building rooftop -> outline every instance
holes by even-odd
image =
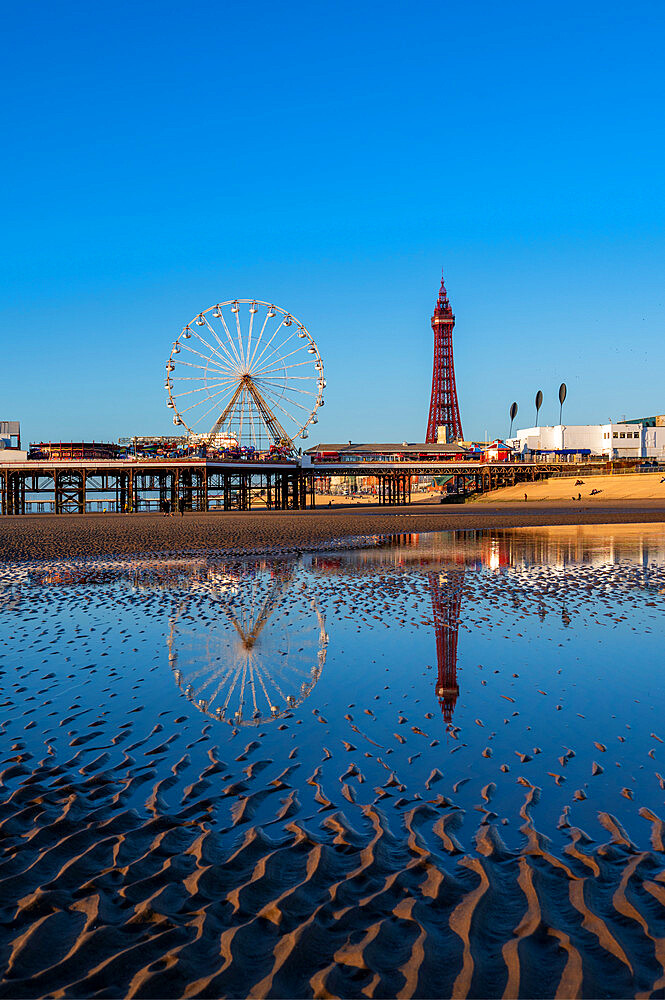
[[[343,443],[320,443],[308,449],[305,453],[309,455],[324,452],[335,452],[343,454],[374,453],[378,454],[409,453],[418,454],[422,453],[443,454],[458,454],[467,450],[464,446],[453,443],[410,443],[406,442],[390,443],[361,443],[347,441]]]

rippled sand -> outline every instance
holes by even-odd
[[[594,847],[580,830],[571,829],[563,857],[552,853],[532,825],[529,811],[536,789],[528,788],[522,810],[524,848],[508,851],[491,825],[480,825],[474,850],[466,853],[455,840],[455,814],[444,801],[421,802],[404,812],[402,831],[395,836],[380,806],[333,808],[321,791],[323,817],[291,821],[273,832],[268,824],[246,827],[239,844],[231,850],[207,824],[205,798],[165,814],[159,806],[163,782],[150,787],[145,817],[123,806],[131,784],[150,776],[104,772],[100,763],[81,772],[76,754],[65,765],[29,762],[18,750],[7,770],[31,775],[2,806],[3,996],[421,996],[614,996],[651,995],[665,986],[665,879],[661,822],[653,818],[653,851],[639,851],[609,815],[603,817],[609,839]],[[287,776],[264,791],[276,800],[275,819],[297,810],[297,797]],[[194,783],[209,787],[225,768],[213,757]],[[242,802],[250,802],[255,779],[249,779]]]
[[[665,535],[633,528],[611,535],[595,530],[472,533],[442,539],[404,534],[392,544],[348,552],[338,548],[301,560],[212,561],[207,558],[47,563],[1,568],[0,577],[0,700],[0,945],[3,969],[0,996],[393,997],[660,996],[665,989],[665,831],[661,820],[665,765],[658,651],[665,613]],[[186,684],[232,642],[241,621],[245,647],[266,661],[282,656],[279,635],[295,635],[287,659],[303,669],[325,641],[323,670],[296,708],[234,727],[214,717],[214,701],[199,702]],[[434,631],[453,589],[457,595],[444,629],[458,631],[459,693],[448,723],[435,690]],[[619,661],[625,648],[636,652],[633,664]],[[312,604],[313,647],[306,645]]]

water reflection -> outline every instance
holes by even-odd
[[[541,623],[554,611],[567,629],[580,601],[614,585],[657,590],[665,557],[665,533],[661,527],[636,525],[613,530],[602,527],[512,529],[403,534],[378,538],[363,548],[290,557],[244,559],[231,563],[212,557],[112,560],[83,565],[70,562],[21,568],[0,579],[0,604],[7,613],[19,611],[22,590],[59,588],[81,593],[92,587],[103,597],[105,588],[118,584],[139,593],[164,592],[168,609],[166,649],[175,684],[193,706],[209,717],[236,726],[251,726],[287,716],[305,702],[321,678],[328,651],[328,629],[340,639],[352,627],[360,633],[375,618],[387,623],[404,615],[399,624],[415,638],[414,627],[425,627],[436,644],[436,677],[434,692],[446,726],[450,727],[459,697],[458,654],[465,656],[465,638],[460,642],[460,626],[491,629],[476,618],[479,598],[487,600],[489,579],[505,576],[499,592],[511,602],[514,614],[536,614]],[[395,605],[371,606],[395,584],[396,575],[417,581],[419,602],[431,605],[431,616],[421,613],[417,623]],[[613,585],[601,570],[620,565],[622,578]],[[595,570],[582,581],[576,574],[581,566]],[[370,643],[364,656],[372,656]]]
[[[509,528],[503,529],[469,529],[441,532],[395,534],[376,539],[377,544],[360,552],[343,553],[332,562],[364,564],[380,562],[398,565],[415,562],[423,565],[430,559],[477,569],[496,571],[534,567],[563,570],[568,566],[604,566],[620,564],[648,568],[649,563],[665,563],[665,526],[634,524],[617,526],[597,525]]]
[[[437,573],[432,571],[428,575],[436,639],[437,663],[438,669],[436,687],[436,694],[446,723],[450,725],[459,692],[457,680],[457,658],[458,632],[465,571],[461,569],[452,569]]]
[[[663,988],[663,799],[665,760],[661,674],[665,584],[665,539],[661,528],[567,529],[400,536],[350,551],[264,559],[172,558],[0,567],[0,667],[2,720],[3,951],[13,956],[1,996],[117,993],[251,995],[660,996]]]
[[[222,577],[211,568],[209,579],[213,603],[208,609],[209,618],[206,622],[191,613],[191,602],[183,599],[169,622],[168,646],[169,660],[177,684],[188,699],[204,714],[234,725],[258,725],[268,720],[281,718],[302,704],[319,680],[325,663],[328,638],[324,616],[313,597],[294,592],[295,562],[280,565],[269,573],[240,571],[225,573]]]

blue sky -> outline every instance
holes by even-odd
[[[174,338],[193,314],[219,300],[255,296],[288,308],[310,328],[325,361],[328,389],[318,428],[320,440],[423,440],[433,364],[430,319],[443,266],[456,319],[455,354],[463,428],[468,438],[507,433],[510,402],[519,402],[518,425],[532,424],[534,392],[545,391],[541,423],[558,420],[557,388],[566,379],[570,394],[563,413],[570,424],[665,412],[665,274],[663,3],[310,3],[43,3],[27,1],[4,9],[1,188],[5,254],[0,277],[0,419],[21,419],[25,439],[111,439],[135,433],[168,433],[172,428],[163,387],[164,365]]]

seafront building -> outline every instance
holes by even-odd
[[[346,443],[320,443],[307,450],[302,457],[304,466],[310,465],[313,461],[318,464],[326,461],[356,464],[360,462],[378,462],[382,461],[403,462],[424,460],[433,461],[444,459],[462,459],[469,450],[458,443],[435,442],[419,443],[363,443],[350,441]]]
[[[665,460],[665,414],[624,422],[589,425],[564,425],[533,427],[517,430],[514,437],[507,439],[507,443],[521,456],[536,455],[605,456],[609,459],[646,459]]]
[[[20,421],[0,420],[0,451],[7,452],[16,451],[20,451],[21,446]],[[4,460],[11,460],[11,456],[6,455]]]

